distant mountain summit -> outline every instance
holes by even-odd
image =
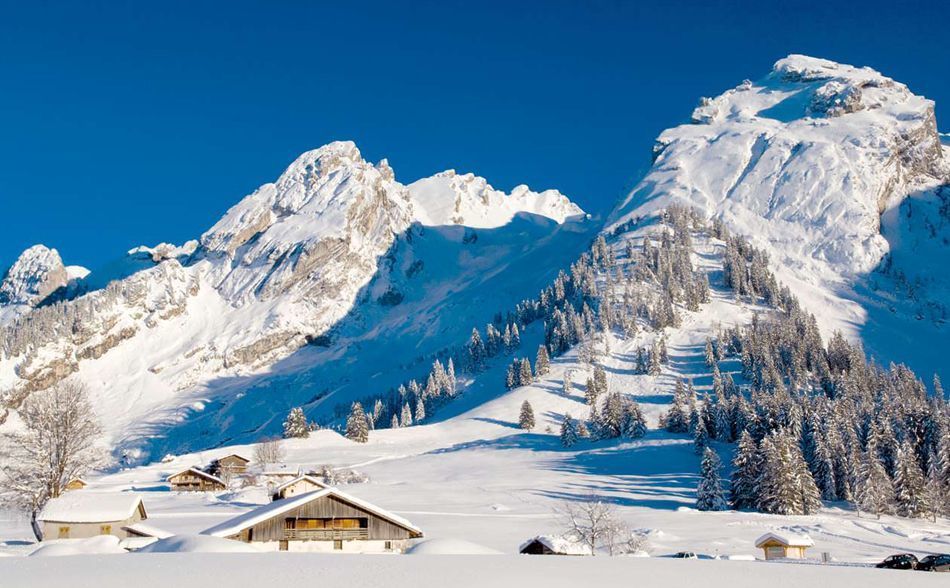
[[[673,203],[694,207],[707,217],[716,217],[769,253],[777,273],[818,316],[827,333],[838,328],[865,343],[870,353],[887,360],[905,355],[906,346],[940,348],[929,344],[949,335],[945,330],[950,290],[939,266],[950,250],[950,148],[941,144],[932,101],[912,93],[906,86],[872,70],[794,54],[777,62],[770,73],[754,83],[748,80],[714,98],[703,98],[688,123],[664,131],[656,141],[653,166],[611,216],[609,230],[631,219],[649,217]],[[925,350],[911,354],[922,374],[937,370],[945,361]]]

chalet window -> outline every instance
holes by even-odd
[[[67,538],[69,538],[69,531],[71,529],[67,526],[61,526],[58,530],[58,538],[62,539]]]
[[[786,553],[784,548],[780,546],[768,546],[767,549],[767,556],[775,558],[781,558],[785,557]]]
[[[343,548],[343,544],[342,540],[334,540],[333,545],[334,550],[342,550]]]
[[[103,535],[110,535],[112,532],[112,526],[110,525],[100,525],[100,534]]]
[[[392,541],[388,541],[388,540],[384,542],[384,549],[388,551],[392,550]]]

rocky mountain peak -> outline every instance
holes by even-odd
[[[7,271],[0,286],[0,305],[33,305],[41,301],[57,290],[67,285],[71,277],[58,252],[41,244],[37,244],[25,250]]]

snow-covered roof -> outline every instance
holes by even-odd
[[[321,488],[329,488],[330,486],[317,478],[309,475],[302,475],[281,484],[275,488],[275,492],[279,492],[292,485],[305,480]]]
[[[125,530],[136,535],[144,537],[163,538],[169,537],[174,534],[150,525],[139,523],[141,522],[121,527]]]
[[[519,551],[523,550],[535,541],[540,543],[555,553],[567,555],[591,555],[591,551],[589,546],[562,536],[546,535],[539,535],[528,540],[521,544]]]
[[[176,473],[171,475],[166,478],[166,482],[170,482],[173,477],[181,475],[187,473],[191,473],[200,477],[226,485],[221,479],[206,472],[196,467],[190,467],[185,470]]]
[[[102,492],[74,491],[48,501],[37,518],[39,521],[81,523],[111,522],[129,519],[134,515],[137,509],[141,508],[143,519],[147,517],[141,497],[131,493],[113,492]]]
[[[245,529],[299,507],[312,501],[325,497],[331,496],[360,509],[375,515],[421,536],[423,532],[407,520],[360,499],[340,491],[335,488],[329,487],[320,490],[306,493],[268,504],[242,514],[202,531],[201,535],[211,535],[221,537],[228,537],[239,533]]]
[[[231,457],[237,458],[245,462],[246,463],[250,463],[250,459],[244,457],[238,454],[234,453],[230,454],[229,454],[217,459],[216,461],[221,461],[228,458],[233,458]]]
[[[761,547],[766,543],[770,541],[776,541],[785,545],[801,547],[810,547],[815,544],[808,535],[772,531],[760,536],[756,541],[756,547]]]

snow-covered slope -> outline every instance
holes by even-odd
[[[168,244],[133,249],[126,257],[88,275],[77,290],[87,292],[63,304],[34,309],[30,306],[70,280],[57,252],[39,246],[28,250],[11,270],[3,286],[8,308],[29,312],[29,320],[9,321],[3,332],[0,360],[0,392],[6,405],[14,407],[28,395],[75,373],[90,386],[95,404],[112,434],[127,439],[180,420],[184,414],[221,389],[239,398],[247,378],[262,374],[325,334],[344,319],[378,335],[381,331],[362,317],[393,316],[403,326],[384,335],[383,342],[413,333],[410,345],[386,356],[393,366],[412,363],[423,345],[433,350],[445,345],[443,329],[433,327],[439,305],[454,297],[479,295],[466,289],[494,279],[491,306],[470,304],[462,316],[471,316],[471,326],[489,321],[493,312],[537,291],[558,268],[538,261],[558,257],[549,253],[531,263],[524,260],[551,248],[551,236],[562,232],[563,220],[572,215],[584,228],[565,232],[581,235],[593,228],[580,209],[555,190],[537,194],[521,186],[510,196],[491,189],[484,179],[468,176],[460,183],[419,190],[399,184],[385,160],[375,165],[364,160],[353,142],[336,142],[303,154],[273,183],[265,184],[239,202],[199,239],[179,247]],[[255,428],[287,412],[287,397],[258,405],[252,419],[231,422],[235,429]],[[520,262],[536,270],[508,283],[497,276],[504,268]],[[561,253],[567,264],[590,237],[568,239]],[[465,225],[424,231],[425,223],[445,224],[439,217],[448,209],[456,210],[451,224]],[[307,360],[294,357],[292,370],[307,370]],[[419,308],[414,317],[406,309],[411,302]],[[447,176],[441,173],[432,184],[438,186]],[[232,435],[226,426],[217,436]]]
[[[779,60],[770,74],[755,83],[747,81],[713,99],[704,99],[692,116],[692,122],[664,131],[657,140],[654,166],[610,218],[612,227],[632,218],[649,216],[677,201],[723,219],[730,228],[768,250],[777,273],[818,316],[826,331],[841,329],[854,338],[863,338],[869,350],[883,359],[904,359],[924,373],[944,367],[939,357],[907,352],[903,334],[920,342],[945,338],[948,292],[933,267],[950,252],[946,185],[950,180],[950,149],[941,145],[931,101],[913,94],[906,86],[871,70],[798,55]],[[911,301],[893,283],[894,271],[919,281]],[[906,247],[903,259],[892,258],[908,267],[882,266],[887,252]],[[903,203],[924,214],[897,214]],[[920,235],[913,244],[905,235]],[[924,240],[930,240],[925,249],[916,248]],[[892,274],[873,273],[886,268]]]
[[[547,190],[541,193],[532,192],[526,185],[515,186],[510,195],[494,189],[485,179],[469,174],[459,175],[453,170],[447,170],[431,177],[418,180],[408,186],[413,201],[416,220],[425,225],[445,225],[456,224],[480,228],[498,227],[508,223],[514,215],[520,212],[527,212],[550,218],[560,223],[573,216],[583,215],[583,211],[565,196],[556,190]]]

